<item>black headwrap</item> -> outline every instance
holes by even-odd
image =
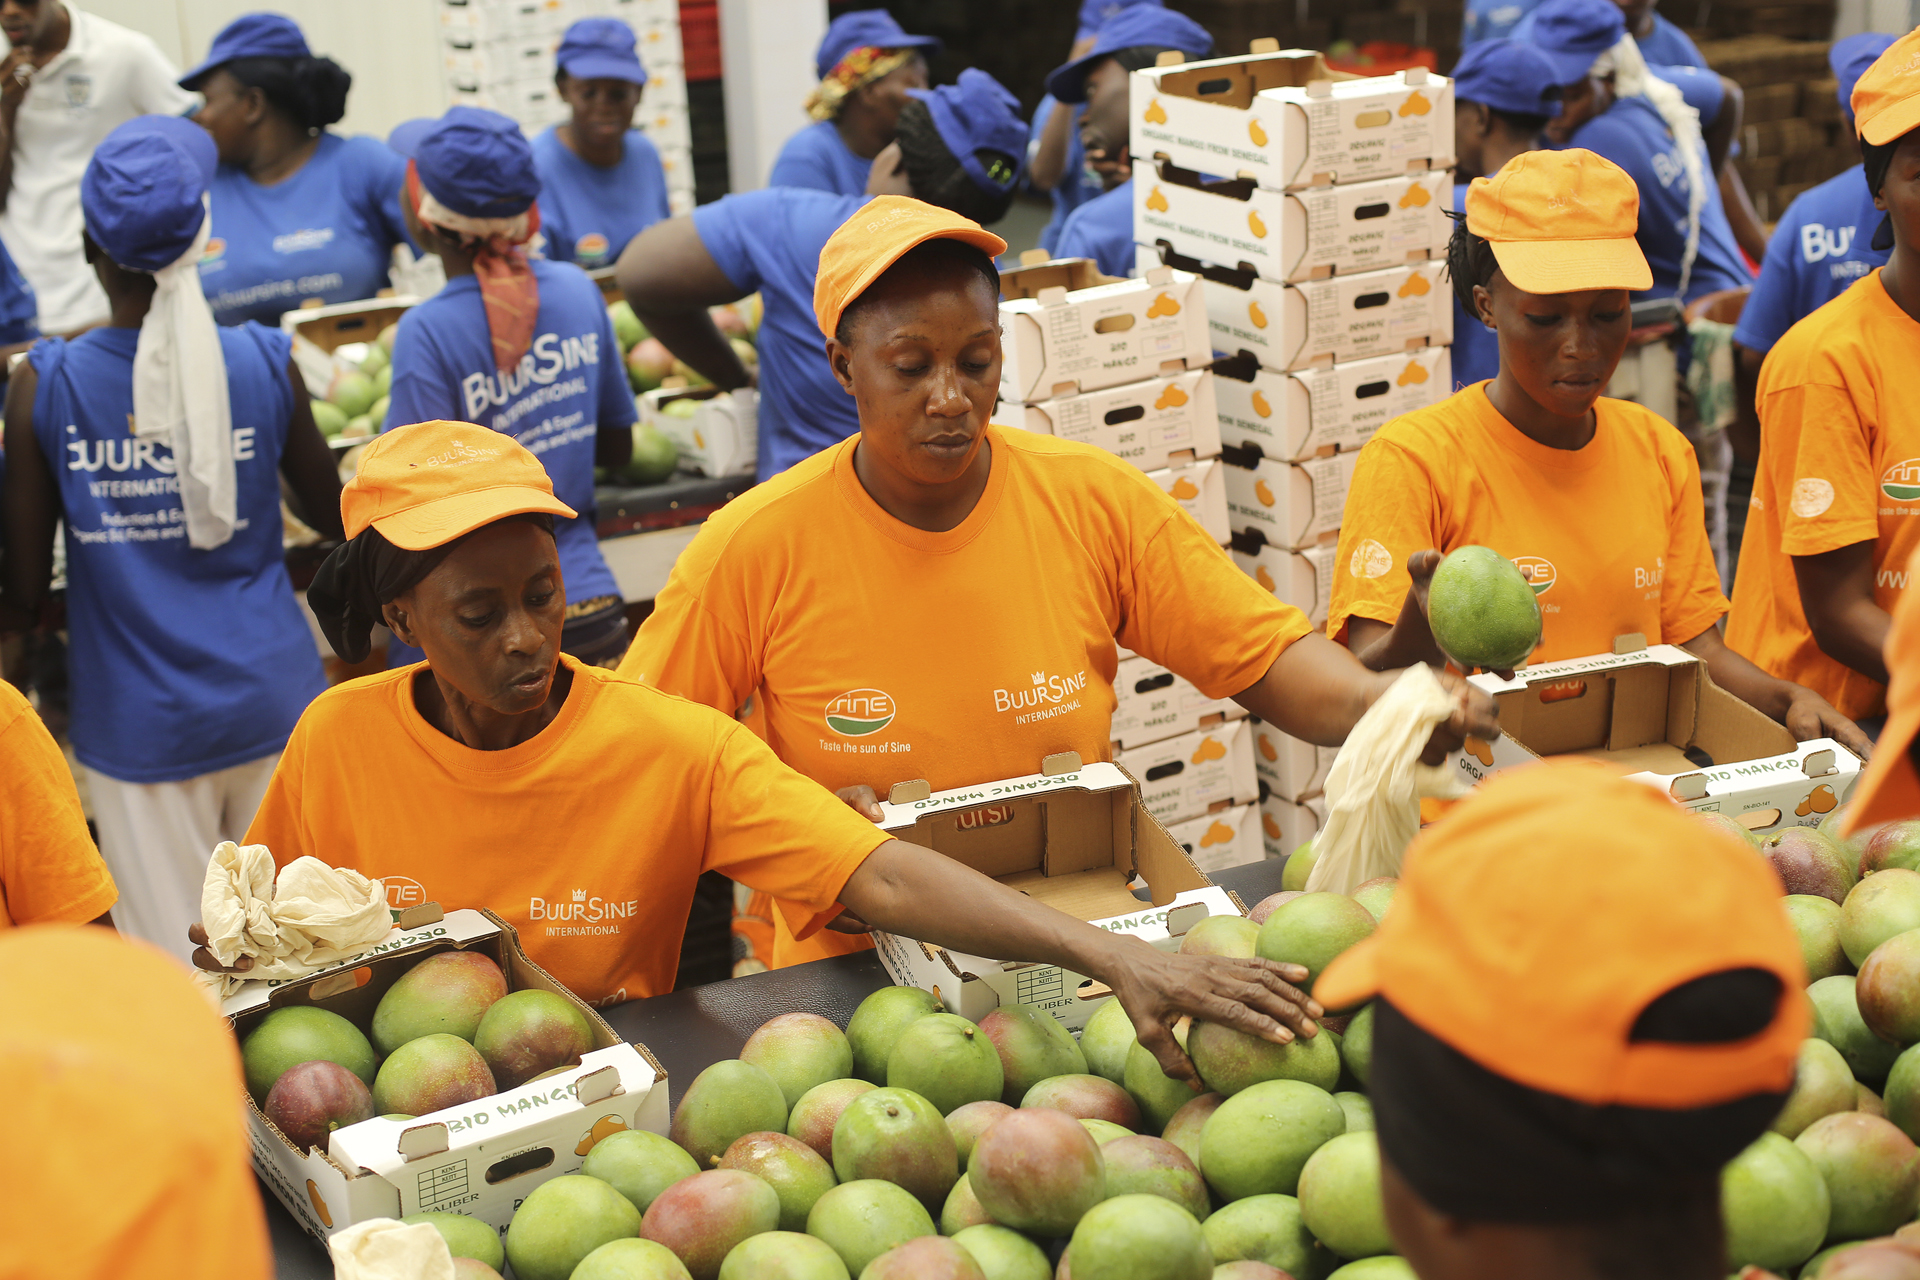
[[[1428,1205],[1460,1219],[1537,1225],[1600,1223],[1636,1213],[1657,1213],[1693,1199],[1703,1183],[1711,1187],[1720,1167],[1760,1136],[1784,1102],[1785,1094],[1760,1094],[1693,1111],[1590,1105],[1527,1087],[1490,1071],[1418,1026],[1382,997],[1376,1010],[1370,1086],[1381,1150]],[[1738,970],[1686,984],[1704,991],[1705,1001],[1680,1000],[1665,1021],[1693,1024],[1693,1031],[1637,1026],[1635,1039],[1695,1042],[1745,1038],[1768,1024],[1778,1003],[1778,982],[1770,975]],[[1697,1016],[1703,1006],[1736,1011],[1732,1020],[1704,1026]]]
[[[364,661],[371,653],[370,638],[372,627],[382,621],[381,607],[418,585],[472,533],[427,550],[408,550],[395,546],[371,526],[333,550],[320,566],[307,592],[308,603],[336,654],[349,664]],[[552,533],[553,517],[540,512],[506,517],[531,520]]]

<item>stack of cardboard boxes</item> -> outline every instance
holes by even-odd
[[[1140,468],[1189,512],[1220,544],[1229,538],[1227,498],[1206,306],[1199,277],[1160,266],[1134,280],[1107,281],[1088,260],[1041,262],[1002,274],[1003,363],[998,422],[1095,445]],[[1143,803],[1207,871],[1262,858],[1253,737],[1244,711],[1229,700],[1206,698],[1195,686],[1149,659],[1123,650],[1115,682],[1117,704],[1112,731],[1115,760],[1141,783]]]
[[[1214,368],[1233,558],[1265,587],[1325,624],[1339,527],[1358,449],[1386,421],[1450,394],[1451,297],[1443,269],[1450,224],[1453,111],[1451,82],[1418,69],[1374,77],[1342,76],[1311,51],[1278,51],[1266,40],[1245,56],[1155,67],[1133,72],[1131,92],[1135,236],[1142,270],[1176,267],[1200,276],[1213,347],[1225,356]],[[1315,806],[1333,755],[1259,724],[1255,743],[1268,854],[1286,853],[1318,829]]]
[[[1777,221],[1796,196],[1859,161],[1854,134],[1841,115],[1836,82],[1827,63],[1828,43],[1769,35],[1752,35],[1703,43],[1701,50],[1713,71],[1739,82],[1745,95],[1739,153],[1734,159],[1757,211],[1764,221]]]
[[[635,31],[638,55],[649,76],[633,126],[648,136],[659,149],[668,184],[670,206],[676,215],[692,211],[694,181],[678,0],[438,0],[445,81],[450,105],[474,105],[512,116],[530,135],[568,118],[569,112],[554,88],[555,50],[568,25],[587,16],[614,16],[627,22]]]

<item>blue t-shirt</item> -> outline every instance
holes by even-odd
[[[814,190],[771,188],[729,196],[694,209],[693,224],[710,256],[737,289],[760,292],[763,310],[759,336],[758,478],[764,480],[859,431],[856,401],[835,380],[827,361],[812,301],[820,253],[831,235],[869,199],[865,196],[840,196]]]
[[[1666,80],[1679,89],[1684,100],[1698,112],[1703,129],[1716,120],[1724,103],[1725,87],[1717,73],[1703,67],[1684,65],[1650,65],[1649,70],[1656,76]]]
[[[1052,253],[1068,217],[1084,203],[1102,194],[1105,185],[1100,175],[1089,166],[1078,126],[1079,105],[1074,105],[1075,124],[1069,127],[1066,155],[1060,178],[1049,194],[1053,210],[1051,218],[1040,236],[1039,245]],[[1052,113],[1060,104],[1050,94],[1042,97],[1032,119],[1029,142],[1029,163],[1037,149],[1040,137]]]
[[[1738,322],[1733,340],[1763,354],[1771,349],[1792,325],[1851,287],[1858,279],[1886,263],[1891,252],[1871,248],[1871,240],[1885,215],[1875,207],[1859,164],[1797,196],[1780,219],[1766,249],[1760,276]]]
[[[1453,388],[1458,389],[1496,376],[1500,368],[1497,335],[1463,305],[1456,296],[1453,303],[1454,309],[1453,344],[1450,354]],[[1464,212],[1464,200],[1469,184],[1459,183],[1453,187],[1453,207],[1456,212]]]
[[[1130,180],[1086,202],[1067,219],[1054,250],[1055,256],[1063,258],[1085,257],[1094,259],[1103,273],[1118,277],[1130,276],[1136,264],[1133,233],[1133,194]]]
[[[1653,15],[1653,30],[1645,37],[1635,39],[1644,60],[1658,71],[1660,67],[1706,68],[1708,64],[1693,41],[1676,25],[1656,11]]]
[[[181,781],[280,752],[305,706],[327,686],[319,656],[284,567],[278,472],[295,398],[287,373],[291,338],[255,324],[219,331],[226,365],[238,499],[238,527],[225,545],[204,551],[189,545],[171,448],[129,434],[137,328],[100,328],[69,342],[49,338],[28,355],[39,380],[33,410],[34,434],[57,485],[65,527],[71,678],[71,738],[80,762],[115,779],[141,784]]]
[[[10,345],[28,342],[39,335],[36,325],[37,303],[36,296],[3,244],[0,244],[0,345]]]
[[[556,521],[556,541],[569,604],[620,593],[597,545],[593,474],[596,434],[630,429],[636,408],[604,298],[596,284],[574,265],[537,260],[531,263],[541,297],[532,348],[510,376],[497,372],[478,282],[472,274],[451,279],[438,294],[408,311],[401,320],[394,347],[391,398],[383,429],[426,420],[471,421],[511,435],[542,460],[557,497],[580,515]]]
[[[657,148],[643,133],[631,129],[625,135],[622,159],[609,169],[593,165],[574,153],[558,137],[557,127],[551,127],[532,140],[532,151],[542,187],[538,198],[542,233],[546,239],[545,256],[552,260],[573,262],[586,270],[610,265],[635,235],[670,216],[666,179]]]
[[[793,135],[782,148],[769,175],[768,187],[808,188],[848,196],[865,196],[872,161],[858,157],[848,149],[833,121],[819,121]]]
[[[275,326],[282,314],[315,297],[328,304],[368,299],[387,286],[392,246],[409,242],[399,201],[407,162],[378,140],[325,133],[310,159],[294,175],[272,186],[262,186],[233,165],[220,165],[211,183],[212,232],[200,265],[203,288],[219,324],[232,325],[251,319]]]
[[[1678,146],[1657,110],[1643,97],[1619,98],[1610,109],[1581,127],[1567,145],[1591,150],[1627,171],[1638,187],[1640,202],[1638,240],[1652,271],[1654,284],[1638,298],[1672,297],[1676,289],[1686,242],[1689,184]],[[1701,212],[1698,248],[1684,301],[1690,302],[1708,293],[1750,285],[1754,280],[1736,243],[1702,143],[1699,163],[1709,179]]]
[[[1464,15],[1462,38],[1463,49],[1481,41],[1516,35],[1515,29],[1543,0],[1468,0]]]

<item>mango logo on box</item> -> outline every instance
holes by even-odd
[[[1270,508],[1274,506],[1276,499],[1269,485],[1265,479],[1257,479],[1255,486],[1255,495],[1262,505]]]
[[[1424,296],[1430,292],[1431,286],[1424,274],[1418,273],[1412,273],[1396,293],[1401,298]]]
[[[1262,391],[1254,390],[1251,396],[1251,405],[1258,416],[1264,419],[1270,417],[1272,411],[1270,403]]]
[[[1144,202],[1146,207],[1150,210],[1158,212],[1166,212],[1169,208],[1169,204],[1160,187],[1156,184]]]
[[[1277,586],[1270,573],[1264,565],[1256,565],[1254,577],[1261,587],[1271,593],[1277,591]]]
[[[1156,124],[1165,124],[1168,118],[1166,113],[1155,97],[1149,103],[1143,114],[1143,118],[1146,122]]]
[[[320,1220],[322,1225],[330,1229],[333,1225],[330,1213],[324,1200],[320,1194],[314,1180],[308,1179],[305,1184],[310,1202]]]
[[[1277,762],[1278,754],[1269,736],[1265,734],[1257,734],[1256,741],[1260,754],[1270,762]]]
[[[1920,497],[1920,458],[1910,458],[1889,466],[1881,477],[1880,486],[1885,496],[1898,501],[1908,501]]]
[[[1815,787],[1795,810],[1797,816],[1805,817],[1814,814],[1830,814],[1837,806],[1837,797],[1830,785],[1822,784]]]
[[[1147,319],[1155,319],[1177,315],[1181,310],[1180,304],[1167,293],[1162,291],[1149,306],[1145,313]]]
[[[1384,545],[1373,539],[1364,539],[1356,545],[1349,562],[1349,574],[1356,579],[1371,579],[1380,577],[1391,571],[1394,566],[1394,558]]]
[[[1267,233],[1267,227],[1256,211],[1250,210],[1248,216],[1249,229],[1256,238],[1264,238]]]
[[[1200,765],[1225,758],[1228,754],[1225,746],[1212,736],[1206,736],[1190,760],[1193,764]]]
[[[1258,119],[1249,119],[1248,131],[1250,139],[1257,147],[1265,147],[1270,139]]]
[[[1403,387],[1410,385],[1417,385],[1425,383],[1429,377],[1429,371],[1418,361],[1410,361],[1397,378],[1396,384]]]
[[[1399,109],[1398,114],[1403,118],[1411,116],[1423,116],[1431,112],[1431,102],[1420,92],[1416,90],[1411,92]]]
[[[1431,198],[1425,186],[1417,183],[1408,188],[1398,203],[1399,207],[1404,209],[1423,207],[1429,203]]]
[[[1177,384],[1169,383],[1154,403],[1153,407],[1157,410],[1182,407],[1188,403],[1189,397]]]
[[[1235,837],[1233,829],[1220,822],[1212,822],[1199,843],[1202,848],[1209,847],[1214,845],[1231,843]]]
[[[612,1134],[629,1128],[618,1115],[607,1114],[598,1118],[576,1146],[575,1155],[586,1156],[596,1144]]]
[[[1170,495],[1179,501],[1189,501],[1199,496],[1199,489],[1191,480],[1184,476],[1179,476],[1169,491]]]
[[[1251,323],[1258,329],[1264,330],[1268,324],[1268,320],[1263,310],[1257,302],[1250,301],[1248,310]]]
[[[692,433],[694,442],[697,448],[705,449],[706,445],[701,433],[696,427]]]
[[[1261,816],[1263,831],[1267,837],[1276,841],[1283,838],[1282,833],[1276,820],[1269,814],[1263,812]]]
[[[824,710],[825,723],[836,733],[848,737],[867,736],[886,728],[897,714],[897,705],[890,695],[877,689],[864,688],[847,691],[831,700]]]
[[[1473,737],[1468,737],[1464,739],[1463,750],[1477,760],[1485,767],[1491,768],[1493,764],[1493,755],[1490,745],[1484,741]]]
[[[1529,584],[1536,596],[1545,594],[1552,586],[1557,579],[1557,569],[1551,562],[1543,558],[1525,555],[1513,557],[1513,562]]]

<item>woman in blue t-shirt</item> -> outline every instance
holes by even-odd
[[[339,478],[293,367],[288,335],[256,325],[216,326],[195,269],[210,232],[202,202],[217,161],[207,133],[178,117],[144,116],[119,126],[96,150],[80,184],[87,254],[112,306],[109,323],[72,340],[39,341],[11,380],[6,403],[6,628],[36,613],[51,584],[56,521],[64,523],[71,676],[71,743],[88,781],[100,849],[122,894],[114,916],[119,927],[185,958],[184,930],[198,920],[207,858],[217,842],[243,838],[296,720],[325,684],[317,645],[298,604],[282,558],[281,480],[284,476],[308,524],[340,539]]]
[[[666,179],[660,156],[651,140],[631,126],[648,77],[638,57],[632,27],[616,18],[591,16],[570,25],[556,53],[556,89],[572,110],[569,122],[551,127],[532,140],[534,160],[541,184],[540,203],[546,257],[591,269],[611,265],[635,234],[670,216]]]
[[[205,105],[195,118],[215,139],[221,164],[210,188],[214,223],[200,275],[217,321],[226,325],[253,319],[270,324],[308,300],[336,303],[370,298],[387,285],[393,248],[407,239],[398,196],[405,163],[384,144],[368,137],[344,138],[325,129],[343,116],[351,76],[330,59],[313,57],[297,25],[278,14],[255,13],[237,19],[215,37],[207,59],[179,82],[183,87],[204,93]]]
[[[872,162],[895,138],[898,119],[911,91],[926,89],[929,80],[925,55],[941,47],[938,39],[907,34],[883,8],[843,12],[831,23],[816,52],[816,70],[821,80],[804,105],[814,123],[790,137],[775,160],[767,185],[822,190],[845,196],[865,194]]]

